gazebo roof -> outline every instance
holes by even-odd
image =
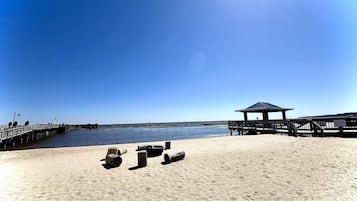
[[[294,109],[290,108],[283,108],[269,103],[263,102],[259,102],[245,109],[237,110],[234,111],[237,112],[253,112],[251,113],[258,112],[278,112],[292,110]]]

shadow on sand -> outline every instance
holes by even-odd
[[[108,170],[113,168],[120,167],[118,166],[114,166],[104,163],[106,164],[102,164],[103,167]]]
[[[163,165],[167,165],[171,163],[169,162],[164,161],[160,163]]]
[[[135,167],[131,167],[127,170],[135,170],[146,167],[147,166],[133,166]]]

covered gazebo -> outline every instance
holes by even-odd
[[[263,119],[263,121],[268,121],[269,119],[268,113],[271,112],[282,112],[282,119],[285,120],[286,120],[286,111],[290,110],[294,110],[291,108],[283,108],[269,103],[263,102],[259,102],[257,103],[244,109],[239,110],[235,110],[235,112],[243,112],[244,114],[244,121],[248,121],[248,113],[262,113]]]

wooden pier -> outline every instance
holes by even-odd
[[[37,125],[18,126],[9,128],[5,128],[2,130],[0,130],[0,149],[8,149],[10,145],[10,147],[14,148],[18,145],[33,143],[41,139],[57,134],[61,133],[65,133],[72,130],[80,129],[84,128],[85,129],[92,129],[98,128],[98,124],[86,124],[76,125],[54,124],[35,124]]]
[[[17,145],[21,145],[27,143],[34,142],[52,135],[59,133],[64,133],[66,130],[66,125],[54,124],[35,124],[37,125],[20,126],[9,128],[3,129],[5,130],[0,131],[0,148],[6,149],[10,146],[14,147]]]
[[[240,135],[253,134],[276,133],[283,134],[287,134],[291,136],[301,136],[326,137],[330,136],[343,137],[357,137],[357,117],[353,117],[349,118],[330,118],[306,119],[302,118],[298,119],[278,120],[271,120],[265,121],[261,120],[253,121],[228,121],[228,128],[232,136],[234,130]]]
[[[292,119],[286,119],[286,111],[293,110],[292,108],[284,108],[265,102],[259,102],[244,109],[236,110],[236,112],[242,112],[244,115],[244,121],[229,121],[228,126],[231,136],[236,129],[239,135],[266,133],[276,133],[287,134],[293,136],[318,136],[322,137],[327,136],[353,137],[357,137],[357,113],[346,113],[330,115],[315,116]],[[282,112],[282,120],[270,120],[268,114],[272,112]],[[263,120],[248,120],[248,113],[262,113]]]

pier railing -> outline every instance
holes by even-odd
[[[240,134],[270,133],[285,133],[290,135],[299,136],[345,136],[345,137],[357,135],[357,117],[349,118],[324,118],[314,119],[300,119],[278,120],[273,120],[265,121],[261,120],[253,121],[228,121],[228,128],[231,133],[235,130]]]
[[[59,128],[61,126],[58,124],[35,124],[37,125],[20,126],[8,128],[3,129],[5,130],[0,131],[0,142],[2,142],[4,140],[10,139],[24,134],[27,133],[39,130],[47,130]]]

